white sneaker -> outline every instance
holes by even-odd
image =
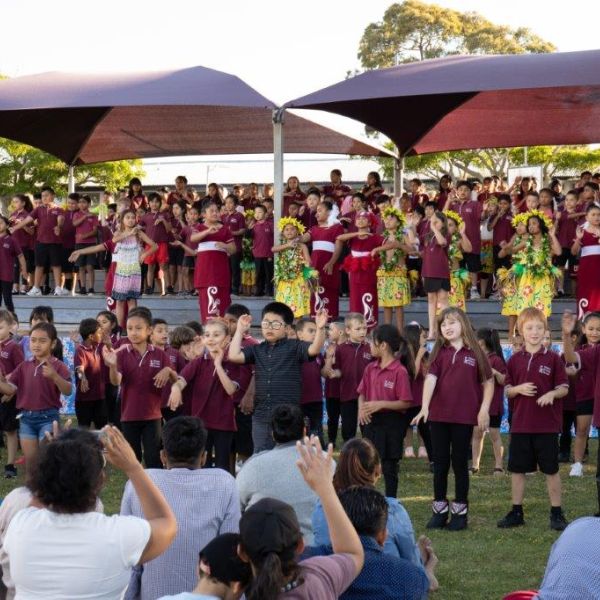
[[[582,477],[583,475],[583,468],[582,463],[579,462],[575,462],[571,467],[569,475],[571,477]]]
[[[472,287],[471,290],[470,295],[470,299],[472,300],[476,300],[480,299],[480,295],[477,289],[478,288]]]
[[[27,296],[33,296],[37,297],[38,296],[42,296],[42,294],[41,289],[35,286],[33,286],[27,294]]]
[[[414,450],[412,446],[406,446],[404,454],[405,458],[415,458],[415,455]]]
[[[67,296],[69,295],[69,291],[64,288],[57,286],[54,291],[54,296]]]

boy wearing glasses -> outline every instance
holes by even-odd
[[[274,443],[271,433],[271,416],[274,408],[282,404],[294,404],[299,405],[302,393],[302,363],[312,360],[320,354],[325,341],[328,316],[327,311],[322,310],[317,313],[315,320],[317,331],[313,342],[308,342],[287,338],[288,331],[294,320],[293,312],[287,305],[279,302],[272,302],[263,307],[261,327],[264,341],[257,345],[242,348],[243,335],[250,329],[252,319],[250,315],[243,315],[239,317],[235,334],[229,347],[229,360],[234,363],[255,365],[255,408],[252,421],[252,434],[255,453],[274,448]]]

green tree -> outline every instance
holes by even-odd
[[[51,185],[59,195],[65,194],[67,190],[68,166],[55,157],[36,148],[0,137],[0,196],[7,196],[12,194],[29,192],[44,185]],[[118,161],[79,166],[75,168],[75,178],[76,186],[82,186],[86,184],[92,184],[106,188],[113,191],[125,186],[132,177],[144,177],[141,160]]]

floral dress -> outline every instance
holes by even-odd
[[[276,287],[275,300],[289,306],[293,312],[295,319],[310,314],[310,301],[311,289],[307,280],[312,270],[304,261],[301,244],[291,248],[287,248],[276,254],[274,269],[274,276]]]
[[[502,303],[501,314],[504,316],[515,316],[519,314],[516,306],[517,296],[518,278],[513,267],[522,261],[523,257],[524,251],[520,251],[513,255],[513,265],[510,269],[502,268],[498,269],[497,274],[497,279],[499,288],[502,295]],[[514,246],[518,246],[522,241],[522,236],[516,235],[514,241]]]
[[[466,288],[469,282],[469,274],[466,268],[460,268],[459,264],[463,257],[463,254],[460,245],[461,237],[458,233],[454,233],[451,238],[448,250],[448,255],[450,267],[450,290],[448,296],[448,302],[449,306],[459,308],[466,312]]]
[[[112,256],[117,256],[112,292],[112,298],[117,301],[121,301],[137,299],[141,296],[141,266],[139,261],[142,248],[137,236],[131,235],[116,244],[115,250]]]
[[[377,271],[377,291],[379,302],[379,306],[388,308],[401,307],[408,305],[411,301],[410,285],[407,275],[407,271],[404,261],[404,252],[400,249],[396,249],[385,251],[380,253],[381,260],[379,269]],[[383,235],[386,243],[390,236],[386,231]],[[400,237],[403,232],[399,232]]]
[[[248,236],[244,236],[242,240],[242,259],[240,264],[241,274],[241,283],[244,294],[249,295],[253,294],[253,289],[256,283],[256,269],[252,251],[252,238]]]

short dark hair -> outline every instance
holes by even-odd
[[[302,317],[296,321],[296,331],[299,332],[303,331],[304,327],[309,324],[315,324],[315,319],[311,317]]]
[[[456,184],[456,189],[458,189],[460,187],[466,187],[470,190],[474,189],[473,188],[472,183],[466,180],[458,180]]]
[[[375,204],[378,205],[382,204],[386,202],[390,202],[390,197],[386,194],[380,194],[375,201]]]
[[[422,181],[418,178],[414,178],[410,180],[412,184],[413,183],[414,183],[420,186],[421,184],[422,186]]]
[[[254,208],[254,210],[260,209],[266,213],[267,211],[266,207],[262,204],[257,204]]]
[[[43,188],[42,186],[41,192],[47,192],[51,194],[51,195],[55,195],[55,192],[53,188],[49,186],[44,186]]]
[[[29,321],[30,325],[33,319],[42,319],[47,321],[52,324],[54,320],[54,315],[53,310],[51,306],[44,305],[40,305],[33,308],[30,314]]]
[[[79,198],[80,202],[82,200],[88,203],[89,204],[91,204],[92,200],[90,196],[88,195],[81,195]]]
[[[231,305],[225,310],[225,314],[233,316],[237,319],[244,315],[251,315],[250,311],[248,307],[240,303],[236,303]]]
[[[97,320],[93,318],[85,318],[80,322],[79,329],[79,333],[84,341],[91,335],[95,334],[100,327],[100,326]]]
[[[353,486],[346,489],[339,494],[339,499],[346,513],[359,536],[365,536],[374,537],[386,529],[388,516],[388,505],[385,497],[378,491],[372,487],[360,486]]]
[[[148,196],[148,203],[155,201],[161,203],[162,203],[162,199],[159,193],[155,192],[151,192]]]
[[[68,199],[72,200],[79,201],[81,198],[80,194],[76,192],[75,192],[68,194]]]
[[[320,204],[325,206],[329,212],[333,210],[333,202],[327,199],[323,199],[320,203]]]
[[[73,429],[64,432],[55,440],[48,444],[41,446],[28,481],[28,486],[35,498],[54,512],[68,514],[90,512],[95,506],[102,482],[102,473],[104,466],[101,442],[97,436],[87,430]]]
[[[159,318],[153,318],[152,321],[151,326],[154,327],[158,325],[168,325],[167,321],[165,319]]]
[[[438,203],[432,200],[428,200],[424,205],[423,209],[424,208],[431,207],[435,209],[433,210],[437,210],[438,204]]]
[[[302,411],[299,406],[290,404],[285,404],[277,407],[273,410],[271,422],[273,438],[276,443],[286,443],[294,441],[301,440],[304,435],[305,430],[304,417]]]
[[[203,422],[198,417],[184,416],[178,416],[168,421],[164,427],[163,432],[163,446],[166,454],[170,462],[175,463],[195,464],[203,453],[206,445],[207,437],[207,431],[204,427]]]
[[[139,306],[129,311],[127,316],[127,320],[135,317],[140,318],[146,321],[149,327],[150,325],[151,327],[153,319],[151,311],[147,307]]]
[[[271,302],[264,306],[261,315],[262,319],[268,313],[272,313],[282,318],[282,319],[287,326],[292,325],[294,320],[294,316],[293,312],[290,307],[283,303],[274,301],[276,302]]]
[[[186,323],[185,322],[185,326],[191,329],[195,332],[195,334],[200,336],[203,335],[204,330],[202,324],[197,321],[192,320]]]

